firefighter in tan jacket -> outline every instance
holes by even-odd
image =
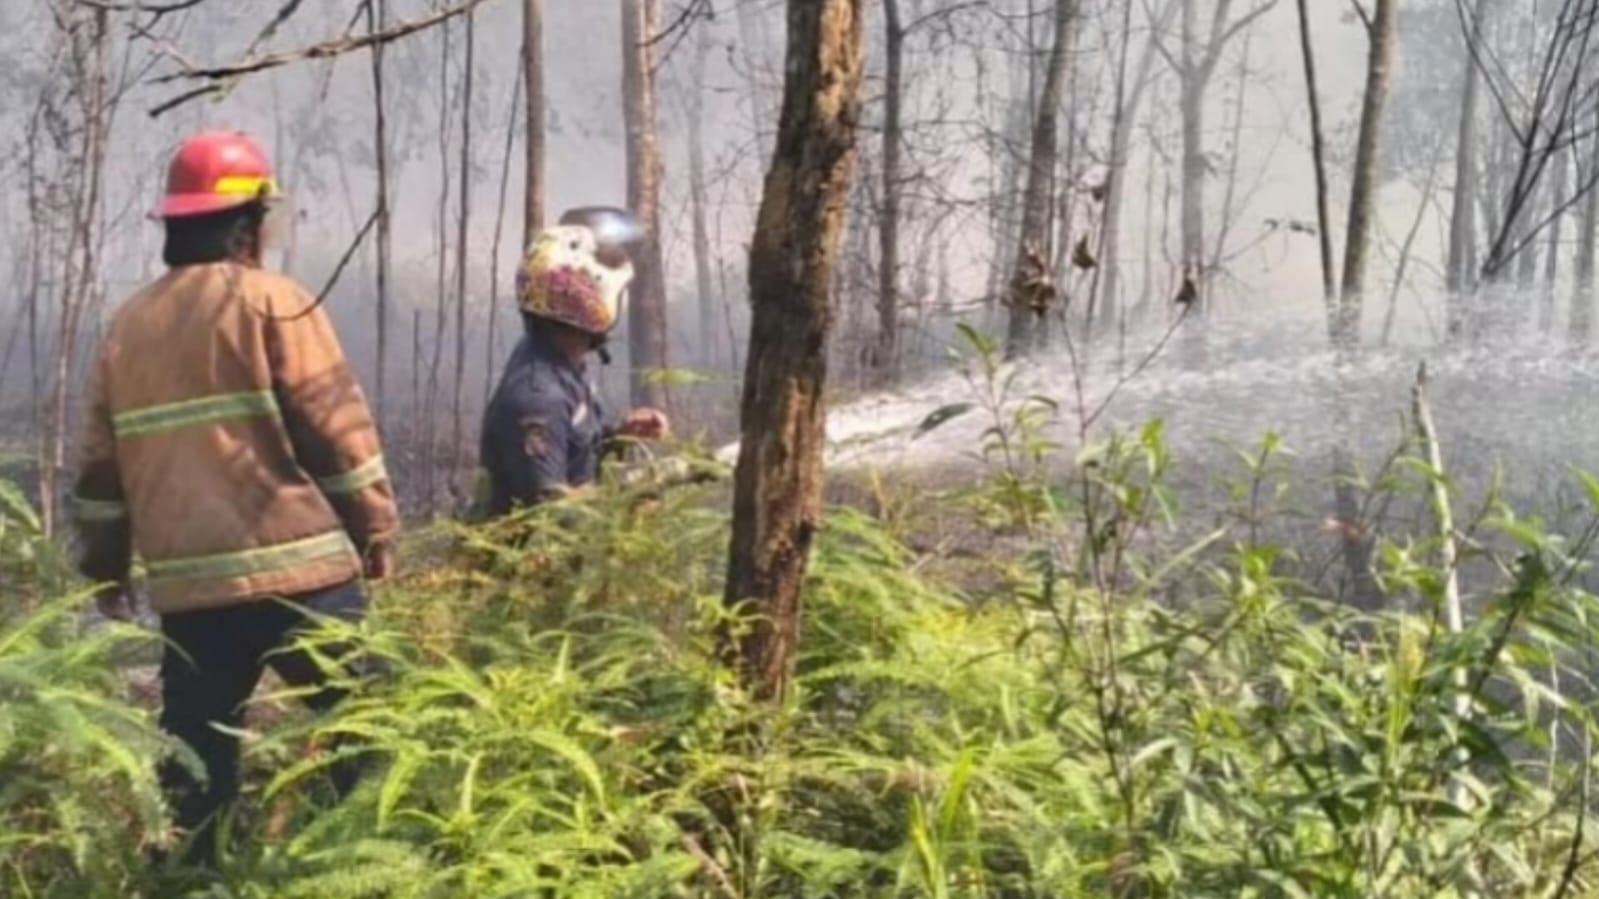
[[[214,820],[239,790],[239,745],[232,734],[266,664],[292,685],[310,688],[307,703],[316,710],[331,707],[341,696],[306,652],[288,651],[310,620],[305,612],[355,620],[365,611],[362,579],[387,576],[399,520],[372,418],[326,315],[295,281],[261,270],[262,246],[280,197],[263,151],[245,134],[212,131],[195,135],[180,147],[170,163],[165,195],[157,214],[165,223],[167,273],[125,302],[109,326],[90,375],[87,433],[72,503],[83,544],[82,572],[106,587],[99,601],[106,614],[122,615],[135,555],[142,564],[147,589],[169,645],[162,662],[162,727],[194,748],[207,772],[202,784],[173,762],[162,771],[179,826],[195,834],[188,857],[198,861],[213,852]]]

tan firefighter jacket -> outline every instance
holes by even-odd
[[[81,469],[73,495],[74,516],[84,543],[81,571],[96,582],[126,578],[134,555],[142,562],[153,607],[163,613],[221,607],[256,598],[295,595],[344,583],[361,575],[361,554],[396,535],[398,519],[375,428],[360,388],[348,369],[329,319],[304,290],[285,277],[229,263],[177,267],[130,299],[111,322],[91,371]]]

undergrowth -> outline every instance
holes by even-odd
[[[125,696],[114,668],[144,636],[125,628],[86,628],[74,614],[81,597],[7,611],[0,627],[0,895],[48,897],[809,897],[1595,897],[1590,785],[1595,702],[1590,680],[1595,605],[1581,578],[1599,517],[1599,485],[1583,477],[1585,525],[1563,537],[1487,498],[1458,541],[1472,563],[1470,619],[1457,631],[1446,626],[1440,540],[1423,529],[1379,535],[1378,573],[1389,607],[1362,613],[1314,586],[1298,553],[1261,537],[1283,474],[1275,440],[1242,454],[1233,509],[1199,542],[1175,545],[1181,500],[1167,485],[1174,465],[1157,425],[1082,445],[1070,479],[1052,480],[1040,460],[1058,451],[1042,429],[1059,409],[1006,396],[1003,367],[983,362],[986,399],[945,415],[989,413],[994,424],[979,452],[995,475],[985,486],[905,499],[883,518],[849,507],[830,508],[810,573],[795,690],[779,708],[755,703],[716,661],[727,524],[716,487],[680,488],[652,498],[620,488],[485,528],[443,524],[411,540],[409,574],[379,591],[373,616],[350,634],[387,669],[328,717],[285,716],[246,741],[252,778],[220,870],[211,878],[150,870],[142,853],[170,839],[150,772],[167,745]],[[996,536],[986,578],[956,580],[937,553],[906,549],[916,503],[959,509]],[[369,774],[355,794],[335,806],[319,791],[319,770],[347,753],[364,756]],[[1442,475],[1408,453],[1384,489],[1418,496]]]

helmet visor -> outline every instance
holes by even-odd
[[[599,244],[623,247],[635,243],[644,236],[643,229],[637,219],[627,210],[614,207],[581,207],[569,211],[561,217],[560,225],[579,225],[589,229]]]

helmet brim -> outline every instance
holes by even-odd
[[[242,206],[254,201],[257,198],[246,196],[228,196],[213,194],[178,194],[165,197],[151,214],[151,218],[159,219],[178,218],[210,214]]]

